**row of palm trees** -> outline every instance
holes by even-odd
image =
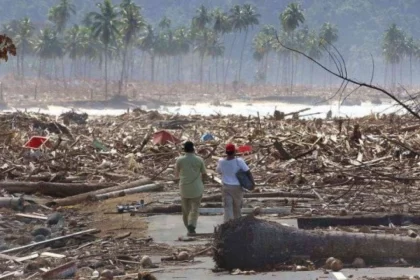
[[[386,65],[384,80],[385,85],[389,82],[391,88],[395,88],[397,83],[397,66],[400,65],[400,81],[402,84],[403,78],[403,65],[405,60],[408,59],[409,64],[410,84],[412,87],[413,79],[413,59],[420,59],[420,42],[416,41],[413,37],[407,34],[402,29],[398,28],[396,24],[392,24],[385,32],[382,44],[383,55]],[[388,73],[389,67],[390,65],[390,71],[391,79],[392,80],[388,81]]]
[[[338,40],[338,30],[336,26],[330,23],[324,23],[319,31],[311,30],[305,25],[305,17],[302,9],[300,5],[296,3],[290,3],[284,11],[278,16],[281,24],[281,30],[277,31],[275,27],[271,25],[266,25],[258,32],[253,41],[254,59],[259,62],[259,68],[257,74],[257,79],[264,82],[267,77],[269,58],[270,54],[274,54],[277,56],[276,85],[280,76],[280,66],[283,65],[282,81],[282,85],[290,84],[290,90],[292,93],[294,83],[298,68],[299,56],[284,48],[279,43],[279,41],[292,48],[306,53],[313,58],[317,60],[321,59],[325,53],[328,53],[330,46]],[[310,63],[310,84],[313,84],[314,63]],[[307,61],[302,61],[301,67],[305,66]],[[325,55],[328,59],[330,55]]]
[[[150,66],[150,79],[153,83],[158,73],[162,79],[180,81],[185,79],[185,63],[190,56],[189,69],[192,79],[196,72],[202,85],[205,78],[204,69],[207,64],[209,79],[212,71],[214,71],[216,83],[225,85],[229,79],[238,81],[242,79],[245,52],[249,46],[249,35],[252,28],[259,24],[260,16],[251,4],[236,5],[226,11],[219,8],[211,10],[202,5],[197,10],[190,23],[184,26],[173,27],[170,18],[163,17],[156,26],[149,24],[143,16],[140,7],[131,0],[124,0],[117,6],[112,4],[111,0],[105,0],[97,5],[97,10],[87,14],[81,24],[68,27],[70,21],[76,12],[76,7],[68,0],[59,0],[58,5],[52,7],[48,12],[48,18],[51,24],[45,26],[38,32],[29,18],[11,21],[3,27],[3,31],[14,39],[18,50],[16,69],[17,75],[23,80],[25,76],[25,58],[30,55],[39,59],[38,76],[46,75],[46,69],[50,69],[57,79],[60,74],[65,81],[65,66],[70,65],[70,76],[88,76],[93,63],[97,62],[103,72],[105,83],[105,93],[108,97],[109,64],[113,65],[112,69],[120,69],[118,92],[120,94],[134,69],[136,61],[141,63],[139,68],[144,72],[148,61]],[[299,67],[304,67],[305,63],[300,63],[299,57],[284,49],[278,44],[277,37],[288,45],[305,51],[318,60],[338,38],[338,29],[333,25],[326,22],[319,31],[311,30],[304,26],[305,18],[301,5],[291,2],[279,17],[280,29],[276,30],[275,26],[263,26],[252,40],[253,57],[258,63],[257,79],[266,80],[270,55],[277,55],[277,80],[281,75],[283,84],[289,84],[292,91]],[[237,39],[240,35],[244,39],[240,43]],[[283,72],[280,76],[280,66],[283,66]],[[241,52],[234,52],[239,47]],[[229,42],[228,51],[226,46]]]
[[[196,55],[199,59],[199,68],[200,85],[204,79],[204,63],[207,58],[211,58],[216,65],[215,70],[219,69],[219,58],[223,57],[222,64],[223,84],[227,81],[232,61],[232,53],[236,44],[236,37],[238,33],[244,33],[244,41],[241,49],[239,63],[235,75],[235,79],[241,79],[245,49],[247,45],[249,31],[251,27],[259,24],[259,15],[251,5],[236,5],[227,12],[217,9],[210,11],[204,5],[198,8],[196,14],[189,25],[172,28],[170,19],[164,17],[155,28],[147,23],[141,13],[141,8],[131,0],[123,0],[119,6],[114,6],[110,0],[106,0],[98,4],[98,10],[87,14],[82,24],[67,29],[68,22],[77,10],[70,0],[60,0],[59,4],[51,8],[48,13],[48,19],[52,24],[45,27],[36,34],[34,26],[29,18],[14,20],[4,26],[3,31],[15,39],[19,52],[17,66],[17,75],[24,80],[24,59],[27,54],[35,54],[39,59],[38,76],[42,75],[45,68],[51,67],[57,77],[59,72],[57,62],[61,60],[64,79],[65,58],[71,60],[71,74],[75,74],[82,68],[85,76],[91,61],[98,61],[100,65],[104,64],[105,93],[108,93],[108,68],[109,60],[116,61],[121,61],[121,74],[119,82],[119,94],[122,90],[124,81],[128,79],[129,67],[134,67],[133,63],[138,50],[149,56],[151,63],[151,82],[155,81],[155,72],[156,58],[164,63],[168,73],[176,64],[178,81],[182,74],[182,68],[184,57],[191,53],[193,61]],[[229,52],[229,57],[225,57],[225,45],[226,37],[233,33],[233,37]],[[195,73],[193,68],[190,73]]]

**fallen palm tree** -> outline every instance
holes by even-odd
[[[405,237],[369,234],[333,232],[316,232],[306,231],[268,221],[257,219],[252,216],[247,216],[221,225],[215,229],[214,250],[214,259],[218,267],[226,269],[259,270],[264,270],[273,266],[287,262],[298,256],[306,256],[312,260],[322,260],[333,256],[346,262],[350,262],[356,258],[362,258],[368,263],[382,264],[392,258],[403,259],[412,263],[418,263],[420,259],[420,244],[418,240]]]

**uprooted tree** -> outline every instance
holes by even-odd
[[[303,52],[293,48],[287,46],[281,41],[277,35],[276,36],[277,40],[280,46],[287,50],[294,52],[305,57],[332,75],[343,80],[337,92],[338,93],[343,93],[349,84],[358,86],[346,96],[348,96],[358,90],[358,89],[363,87],[372,89],[380,92],[384,94],[390,98],[412,115],[416,118],[420,120],[420,115],[410,106],[409,102],[416,99],[407,93],[410,97],[409,101],[405,101],[403,101],[394,94],[385,89],[378,86],[372,84],[374,76],[375,70],[375,64],[372,56],[372,73],[371,77],[370,82],[360,82],[348,76],[347,68],[346,63],[343,57],[339,51],[334,45],[330,44],[326,47],[323,43],[322,46],[327,53],[329,57],[333,62],[335,66],[337,71],[333,71],[319,62],[315,59]]]
[[[312,260],[324,260],[333,256],[349,263],[356,258],[363,258],[368,264],[383,264],[392,259],[403,259],[413,264],[418,264],[420,260],[420,243],[417,239],[388,235],[355,233],[306,231],[274,222],[257,219],[251,215],[222,224],[215,231],[214,246],[214,259],[218,267],[226,269],[263,270],[269,270],[277,265],[293,261],[297,257],[308,257]]]
[[[0,35],[0,60],[3,60],[8,61],[9,55],[16,56],[16,48],[11,38],[5,35]]]

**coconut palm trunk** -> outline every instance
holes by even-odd
[[[22,81],[23,81],[25,77],[24,74],[24,53],[25,47],[25,43],[23,40],[22,45],[21,59],[20,63],[21,61],[21,75]]]
[[[42,66],[41,68],[42,64],[42,60],[40,57],[39,62],[38,77],[39,80],[41,77],[41,72]]]
[[[313,260],[322,260],[333,256],[345,262],[349,262],[359,257],[364,259],[367,264],[380,264],[391,258],[403,259],[413,264],[420,263],[420,244],[416,239],[388,235],[334,232],[315,232],[302,230],[272,222],[257,219],[251,216],[247,216],[221,225],[215,230],[214,247],[214,259],[219,268],[250,270],[266,269],[270,266],[289,261],[295,256],[308,256]]]
[[[61,60],[61,66],[62,72],[63,84],[66,89],[67,87],[66,78],[65,74],[65,70],[64,57],[62,57]]]
[[[204,64],[203,66],[204,62],[204,53],[202,54],[200,54],[200,86],[202,86],[203,80],[203,70]]]
[[[124,81],[125,74],[126,68],[126,64],[128,49],[128,44],[126,43],[124,47],[124,51],[123,55],[122,66],[121,75],[119,84],[118,95],[121,95]]]
[[[245,50],[248,34],[248,29],[246,29],[245,32],[244,41],[240,56],[240,60],[238,76],[238,81],[242,80],[241,79],[242,66],[243,60],[244,50]]]
[[[280,74],[281,58],[281,57],[278,53],[277,58],[276,74],[275,83],[275,85],[278,86],[279,82]]]
[[[195,72],[194,71],[194,52],[191,52],[191,76],[190,74],[191,83],[194,83],[195,78],[194,77]]]
[[[153,55],[151,55],[151,82],[153,83],[155,79],[155,56]]]
[[[413,75],[412,60],[412,55],[409,56],[410,72],[410,84],[411,88],[413,84],[412,73]]]
[[[236,33],[234,33],[234,37],[232,41],[231,47],[229,53],[229,55],[225,72],[223,83],[223,89],[225,88],[227,80],[227,78],[229,71],[230,63],[232,59],[232,53],[233,49],[236,39]]]
[[[181,69],[182,59],[182,55],[179,55],[178,59],[177,68],[177,82],[179,83],[181,80],[180,75],[181,77]]]
[[[216,86],[217,90],[219,90],[219,86],[218,75],[218,57],[216,57],[215,60],[215,72]]]
[[[310,87],[313,88],[313,84],[314,68],[314,63],[311,63],[310,68]]]
[[[20,76],[20,57],[19,52],[16,57],[16,78],[18,79]]]
[[[106,43],[105,48],[105,98],[107,101],[108,97],[108,46]]]
[[[391,87],[394,91],[396,84],[396,63],[392,63],[391,68]]]
[[[294,63],[294,59],[293,54],[290,54],[291,65],[291,69],[290,76],[291,74],[290,90],[290,94],[293,95],[294,78],[294,67],[295,67]]]

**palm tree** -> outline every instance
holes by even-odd
[[[312,31],[309,35],[307,42],[307,52],[310,57],[316,60],[318,60],[322,58],[322,51],[320,47],[320,44],[319,39],[316,33]],[[313,85],[314,63],[311,63],[310,76],[310,82],[311,88]]]
[[[257,72],[257,78],[256,76],[257,81],[266,81],[267,77],[268,63],[268,58],[269,54],[272,50],[275,36],[276,32],[274,26],[269,25],[265,25],[256,35],[253,40],[253,48],[254,50],[253,57],[256,61],[260,62],[260,66]]]
[[[199,31],[201,31],[208,26],[206,25],[209,24],[211,21],[212,20],[211,15],[208,10],[204,5],[202,5],[196,10],[196,14],[193,18],[192,26],[198,30]]]
[[[219,84],[218,81],[218,58],[223,56],[225,48],[224,47],[218,40],[218,39],[215,33],[214,35],[213,38],[212,38],[207,50],[207,54],[212,57],[213,61],[215,61],[215,70],[216,80],[217,88]],[[209,77],[210,75],[210,69],[209,71]]]
[[[163,60],[165,67],[162,67],[162,77],[165,82],[165,69],[166,71],[166,79],[169,83],[170,77],[171,59],[176,53],[176,47],[174,41],[173,31],[171,29],[171,21],[168,17],[164,16],[158,24],[159,29],[159,33],[157,39],[156,49],[156,53],[159,57],[158,62],[158,68],[160,65],[160,61]]]
[[[99,40],[98,40],[92,35],[93,31],[92,29],[86,26],[78,26],[78,36],[76,42],[80,49],[77,52],[77,46],[74,50],[77,57],[84,59],[83,64],[83,76],[85,79],[88,75],[88,68],[91,69],[91,64],[88,64],[89,61],[93,61],[98,60],[101,64],[101,53],[103,48]],[[66,39],[69,40],[69,38]]]
[[[19,22],[17,33],[15,37],[15,43],[16,47],[20,50],[21,58],[20,56],[20,61],[21,65],[20,65],[22,80],[24,80],[24,62],[25,54],[29,51],[31,50],[32,41],[31,40],[32,34],[33,36],[34,27],[30,19],[26,17]]]
[[[110,45],[116,42],[117,36],[119,33],[118,27],[119,27],[118,17],[118,13],[116,7],[112,4],[111,0],[104,0],[104,2],[98,4],[100,12],[93,12],[89,13],[89,18],[92,24],[93,34],[94,38],[96,38],[100,40],[104,47],[104,52],[103,52],[105,64],[105,97],[108,98],[108,60]]]
[[[412,73],[413,75],[412,60],[413,56],[415,56],[416,52],[417,45],[412,36],[410,36],[406,38],[404,44],[405,53],[408,57],[409,58],[410,76],[410,86],[412,86]]]
[[[37,39],[35,40],[34,45],[34,49],[36,53],[40,58],[39,75],[40,77],[42,67],[41,66],[42,62],[46,62],[47,60],[51,60],[55,61],[56,58],[60,58],[64,55],[63,44],[57,35],[57,32],[48,27],[42,30],[41,30],[39,35]],[[55,67],[55,63],[52,65]]]
[[[290,90],[292,93],[293,85],[293,76],[290,74],[293,74],[292,67],[291,59],[293,58],[293,53],[288,50],[284,48],[279,44],[276,39],[273,43],[273,48],[277,54],[278,62],[277,69],[276,84],[277,86],[280,74],[280,64],[283,66],[283,72],[281,82],[282,86],[286,86],[291,85]],[[294,38],[288,33],[283,30],[282,29],[278,36],[283,45],[294,47],[295,43]],[[283,59],[283,63],[279,63],[282,61]],[[289,83],[289,77],[291,78]]]
[[[171,21],[168,17],[164,16],[160,21],[158,25],[158,26],[160,29],[165,30],[170,29],[171,25]]]
[[[228,15],[219,8],[217,8],[212,12],[212,16],[214,20],[213,30],[217,35],[222,34],[222,35],[230,32],[232,29],[231,23],[230,23]]]
[[[65,37],[65,49],[68,56],[72,61],[70,73],[74,73],[74,65],[75,61],[81,57],[85,46],[84,45],[84,40],[82,32],[81,34],[81,29],[78,25],[74,25],[71,29],[67,30]]]
[[[322,25],[319,38],[325,43],[329,44],[334,44],[338,39],[338,30],[336,26],[328,22]]]
[[[292,33],[298,28],[300,24],[304,23],[305,19],[302,8],[301,8],[300,4],[296,3],[290,3],[286,8],[283,13],[280,14],[280,20],[284,31],[288,33]]]
[[[290,38],[291,43],[294,44],[294,32],[305,20],[304,14],[300,4],[296,3],[290,3],[286,8],[280,15],[281,24],[286,36]],[[294,72],[294,68],[293,55],[288,51],[288,57],[291,63],[291,80],[290,84],[291,88],[290,90],[293,94]]]
[[[338,30],[336,26],[328,22],[323,24],[320,31],[320,36],[319,34],[321,46],[325,49],[328,54],[327,57],[329,66],[330,64],[331,66],[331,61],[332,59],[330,55],[331,45],[335,43],[338,39]],[[331,85],[331,80],[332,76],[330,76],[330,83]],[[324,74],[327,75],[327,73]],[[326,80],[326,75],[325,78]]]
[[[241,79],[241,75],[244,51],[247,44],[247,39],[250,26],[251,27],[259,24],[259,20],[257,19],[261,16],[259,14],[255,12],[255,10],[253,6],[248,4],[244,4],[242,8],[242,11],[244,19],[243,26],[238,30],[245,30],[244,42],[243,45],[240,56],[240,61],[238,75],[238,81],[242,80]]]
[[[219,8],[217,8],[212,12],[212,16],[214,20],[213,31],[214,31],[216,35],[220,35],[223,36],[223,40],[222,44],[225,45],[225,37],[224,35],[232,31],[232,28],[231,23],[229,19],[229,16]],[[225,59],[223,59],[222,62],[222,76],[225,77],[225,64],[224,66]],[[223,52],[223,56],[225,56],[225,52]],[[225,87],[225,83],[224,81],[223,87]]]
[[[123,82],[124,77],[126,69],[127,54],[132,45],[133,40],[147,25],[143,17],[140,12],[140,7],[135,4],[132,0],[125,0],[120,4],[121,10],[121,14],[122,18],[121,23],[121,33],[123,36],[123,43],[124,47],[122,63],[122,68],[118,94],[120,95],[122,90]]]
[[[189,53],[190,49],[190,39],[188,35],[189,34],[188,30],[184,27],[179,27],[181,28],[176,29],[174,33],[174,40],[176,53],[179,57],[178,62],[177,76],[177,80],[180,81],[180,77],[182,66],[183,56],[184,56]]]
[[[226,84],[229,69],[232,58],[232,52],[235,44],[237,33],[235,32],[242,31],[246,25],[245,22],[245,18],[243,12],[243,11],[240,5],[235,5],[230,9],[228,18],[229,18],[230,25],[231,29],[234,33],[234,36],[231,45],[229,53],[229,57],[227,62],[227,66],[225,72],[224,80],[224,84]]]
[[[153,28],[151,25],[147,25],[146,30],[144,34],[139,40],[138,45],[141,50],[148,53],[150,57],[151,61],[151,82],[154,82],[155,76],[155,61],[156,51],[157,37],[154,32]]]
[[[210,31],[207,26],[212,21],[212,17],[207,8],[203,4],[196,10],[196,14],[193,18],[192,23],[192,30],[193,38],[196,42],[195,51],[199,52],[200,60],[200,85],[202,85],[203,79],[203,67],[204,57],[207,51],[208,39]]]
[[[203,82],[204,66],[204,59],[205,57],[208,53],[208,49],[213,39],[214,34],[210,29],[206,28],[195,34],[195,38],[196,44],[194,49],[195,50],[193,51],[198,53],[200,58],[200,84],[201,86]]]
[[[76,10],[74,4],[72,4],[70,0],[60,0],[60,3],[56,6],[54,6],[49,10],[48,15],[48,19],[55,24],[56,31],[59,33],[63,33],[69,20],[71,16],[76,14]]]
[[[405,39],[405,35],[402,30],[398,28],[396,24],[392,24],[385,32],[384,38],[382,43],[383,51],[383,55],[387,64],[391,64],[391,87],[395,89],[396,83],[396,65],[401,61],[403,54],[404,45]]]

